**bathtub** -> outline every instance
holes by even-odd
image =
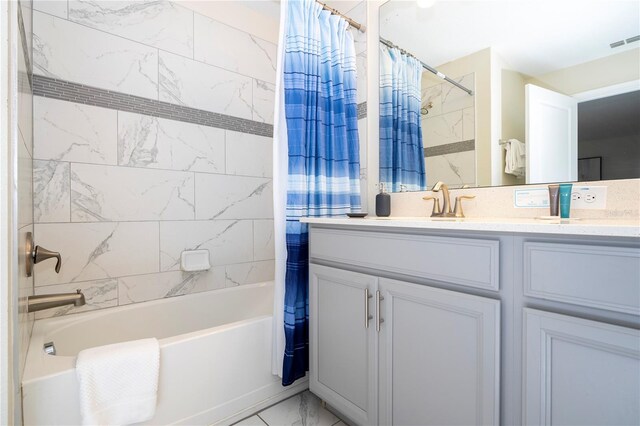
[[[273,283],[262,283],[153,301],[64,317],[35,321],[22,384],[24,425],[81,425],[77,379],[75,373],[75,362],[77,353],[86,348],[144,338],[155,337],[159,339],[161,351],[158,402],[155,416],[148,424],[185,424],[194,425],[229,424],[307,388],[306,381],[285,388],[271,371]],[[44,353],[43,344],[53,342],[57,352],[56,356]]]

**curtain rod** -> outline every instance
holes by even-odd
[[[380,38],[380,42],[385,45],[391,48],[395,48],[400,49],[401,53],[405,54],[414,58],[420,62],[423,68],[448,82],[471,95],[473,95],[473,91],[469,89],[457,82],[448,77],[434,68],[425,63],[418,58],[414,55],[389,41],[381,37]]]
[[[337,10],[332,8],[326,4],[316,0],[316,2],[320,4],[323,8],[323,9],[328,11],[332,14],[337,15],[343,18],[352,27],[359,31],[364,33],[366,29],[365,26],[357,22],[352,19],[341,13]]]

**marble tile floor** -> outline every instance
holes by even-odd
[[[332,426],[347,426],[347,424],[335,415],[322,406],[321,400],[308,390],[307,390],[263,410],[254,415],[235,424],[234,426]]]

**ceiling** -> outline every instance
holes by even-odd
[[[491,46],[512,69],[534,76],[586,62],[626,50],[636,49],[640,56],[640,41],[611,50],[610,43],[640,34],[640,0],[469,0],[465,1],[439,0],[430,8],[422,9],[417,7],[416,1],[391,0],[380,8],[380,34],[415,55],[423,61],[435,67]]]

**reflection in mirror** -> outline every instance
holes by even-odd
[[[424,152],[422,139],[421,116],[421,76],[424,68],[417,59],[402,52],[397,48],[380,44],[380,136],[380,181],[382,186],[393,193],[404,189],[414,191],[426,189]]]
[[[427,188],[442,180],[452,188],[464,186],[491,186],[565,181],[640,178],[640,20],[640,2],[633,0],[540,0],[434,1],[427,9],[418,6],[425,2],[391,0],[380,7],[380,175],[387,188],[415,190]],[[407,79],[401,66],[418,64],[422,70],[418,81]]]

